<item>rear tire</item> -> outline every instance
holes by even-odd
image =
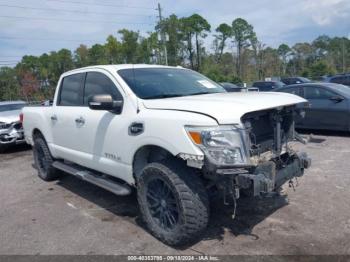
[[[163,242],[169,245],[182,245],[198,237],[203,230],[207,227],[209,216],[209,204],[207,192],[198,174],[179,161],[172,160],[168,160],[160,163],[151,163],[145,166],[137,180],[137,188],[138,200],[142,216],[152,234]]]
[[[36,137],[34,140],[33,152],[35,165],[38,171],[38,176],[45,181],[52,181],[58,178],[59,174],[58,175],[58,170],[53,167],[52,164],[54,162],[54,158],[53,158],[45,141],[42,137]]]

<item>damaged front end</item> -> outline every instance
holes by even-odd
[[[202,169],[203,176],[209,180],[208,187],[215,186],[224,197],[225,203],[228,197],[235,200],[240,197],[240,192],[244,191],[247,195],[257,196],[276,191],[279,188],[285,183],[304,174],[304,169],[308,168],[311,164],[311,160],[306,153],[296,152],[290,144],[301,139],[294,131],[294,120],[302,114],[295,106],[283,107],[248,113],[242,116],[241,120],[242,126],[220,126],[216,128],[201,129],[197,127],[187,127],[187,132],[194,142],[201,148],[204,153],[204,159],[190,159],[185,156],[179,156],[188,161],[188,165]]]
[[[8,123],[0,122],[0,147],[5,147],[16,144],[20,144],[25,143],[23,127],[22,128],[22,123],[18,121],[19,122]]]
[[[294,119],[304,114],[294,106],[286,107],[267,110],[245,114],[242,118],[242,122],[244,126],[245,133],[247,134],[246,144],[249,149],[251,168],[247,169],[248,173],[240,174],[235,177],[235,184],[240,188],[250,191],[251,195],[257,196],[263,193],[273,192],[287,182],[304,174],[304,169],[308,168],[311,164],[311,160],[305,152],[296,152],[291,145],[293,141],[300,141],[300,137],[296,134],[294,126]]]

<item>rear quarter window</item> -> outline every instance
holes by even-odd
[[[317,87],[305,87],[305,91],[304,89],[305,94],[305,98],[308,99],[328,99],[335,95],[337,95],[336,94],[330,91],[323,88]]]

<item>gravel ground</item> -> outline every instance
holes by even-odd
[[[191,245],[176,249],[167,246],[160,242],[149,234],[140,220],[135,195],[120,197],[68,175],[62,177],[59,181],[47,183],[39,179],[33,165],[32,151],[24,146],[14,148],[0,156],[0,254],[133,254],[176,254],[211,254],[215,255],[238,254],[278,254],[350,254],[350,138],[349,134],[324,133],[315,135],[308,145],[300,147],[311,155],[314,164],[299,181],[299,185],[294,190],[285,185],[281,195],[262,199],[243,199],[239,200],[236,218],[232,220],[232,209],[219,205],[213,208],[209,227],[201,239]]]

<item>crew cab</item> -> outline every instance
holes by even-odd
[[[57,179],[62,170],[119,195],[127,195],[135,188],[142,217],[152,234],[169,245],[181,245],[195,238],[206,228],[209,218],[209,201],[216,196],[221,196],[225,204],[235,204],[243,190],[254,196],[262,196],[276,190],[286,182],[304,174],[304,169],[310,167],[310,159],[304,152],[296,152],[291,145],[297,137],[294,131],[294,118],[303,113],[295,106],[307,100],[292,94],[255,92],[237,93],[227,93],[223,87],[200,74],[185,68],[150,65],[108,65],[87,67],[67,72],[60,77],[52,105],[41,107],[24,107],[23,112],[23,123],[26,141],[33,146],[34,158],[39,177],[46,181]]]

